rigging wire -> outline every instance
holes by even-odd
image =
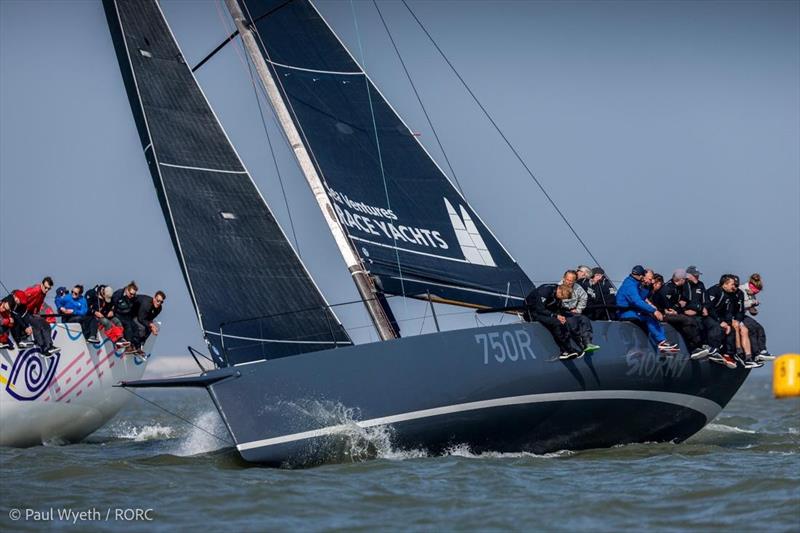
[[[287,195],[272,141],[268,129],[266,118],[265,118],[258,90],[253,76],[251,63],[248,58],[247,64],[255,97],[258,105],[259,114],[265,134],[267,138],[269,148],[280,186],[284,202],[288,217],[293,238],[298,255],[302,260],[302,254],[300,249],[299,242],[296,232]]]
[[[405,62],[402,57],[395,41],[392,35],[376,0],[372,0],[382,23],[410,84],[420,106],[442,154],[461,195],[465,197],[464,191],[457,177],[453,167],[430,117],[428,112],[414,83]]]
[[[196,71],[212,58],[225,46],[239,35],[239,30],[237,29],[232,33],[192,68],[192,72]],[[284,7],[294,0],[286,0],[281,4],[267,11],[253,21],[254,23],[268,16]]]
[[[428,305],[425,305],[424,310],[423,317],[422,315],[420,330],[418,334],[421,335],[423,331],[425,324],[426,319],[427,317]]]
[[[408,4],[406,0],[401,0],[404,5],[419,26],[445,61],[472,98],[476,103],[523,167],[539,188],[581,245],[598,267],[602,266],[598,260],[558,206],[539,180],[530,169],[518,152],[474,93],[446,55]]]
[[[125,386],[121,385],[122,388],[135,396],[171,415],[205,433],[229,445],[236,445],[230,439],[222,437],[201,427],[180,415],[169,410],[154,401],[152,401],[137,393]]]
[[[371,91],[370,82],[366,74],[366,62],[358,23],[356,14],[354,1],[350,0],[350,4],[361,58],[365,84],[373,126],[378,157],[387,205],[387,209],[391,210],[391,206],[382,155]],[[403,275],[396,238],[393,233],[394,246],[402,296],[405,297],[405,292]]]
[[[299,245],[299,241],[297,236],[293,219],[281,173],[272,141],[270,136],[266,119],[263,110],[260,95],[256,81],[252,70],[252,66],[246,52],[242,55],[237,47],[234,46],[237,56],[242,64],[246,66],[258,107],[259,111],[259,116],[268,144],[274,167],[278,178],[288,218],[293,239],[298,256],[302,259],[302,254]],[[223,26],[227,28],[224,16],[219,4],[215,4],[219,18]],[[232,38],[236,37],[232,33]]]

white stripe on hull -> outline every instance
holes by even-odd
[[[581,400],[606,400],[610,399],[651,401],[671,404],[692,409],[703,414],[709,422],[721,411],[722,407],[715,402],[702,397],[679,393],[656,391],[619,390],[602,390],[598,391],[579,391],[524,395],[457,404],[399,414],[355,422],[360,428],[365,428],[448,414],[496,407],[540,403]],[[241,451],[334,434],[347,430],[352,425],[335,425],[304,432],[237,444],[237,449]]]

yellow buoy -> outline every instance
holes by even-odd
[[[773,376],[773,394],[777,398],[800,397],[800,354],[784,354],[776,359],[774,363]]]

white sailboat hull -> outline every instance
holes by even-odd
[[[25,350],[0,350],[0,446],[26,447],[47,443],[66,443],[80,441],[110,420],[133,396],[125,390],[114,386],[120,382],[142,377],[156,337],[150,337],[143,348],[147,356],[124,355],[123,350],[115,350],[113,342],[103,335],[99,335],[100,342],[96,344],[87,343],[78,324],[55,324],[51,326],[54,344],[62,349],[60,354],[46,359],[36,347]]]

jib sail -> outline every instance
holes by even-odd
[[[351,343],[348,335],[329,308],[247,172],[187,66],[157,3],[152,0],[104,0],[105,10],[139,134],[168,228],[204,333],[218,366],[314,351]]]
[[[532,289],[531,281],[492,234],[361,69],[314,7],[307,0],[238,0],[259,38],[259,47],[321,178],[339,221],[367,268],[385,292],[421,298],[431,295],[442,301],[475,306],[499,306],[520,300]]]

